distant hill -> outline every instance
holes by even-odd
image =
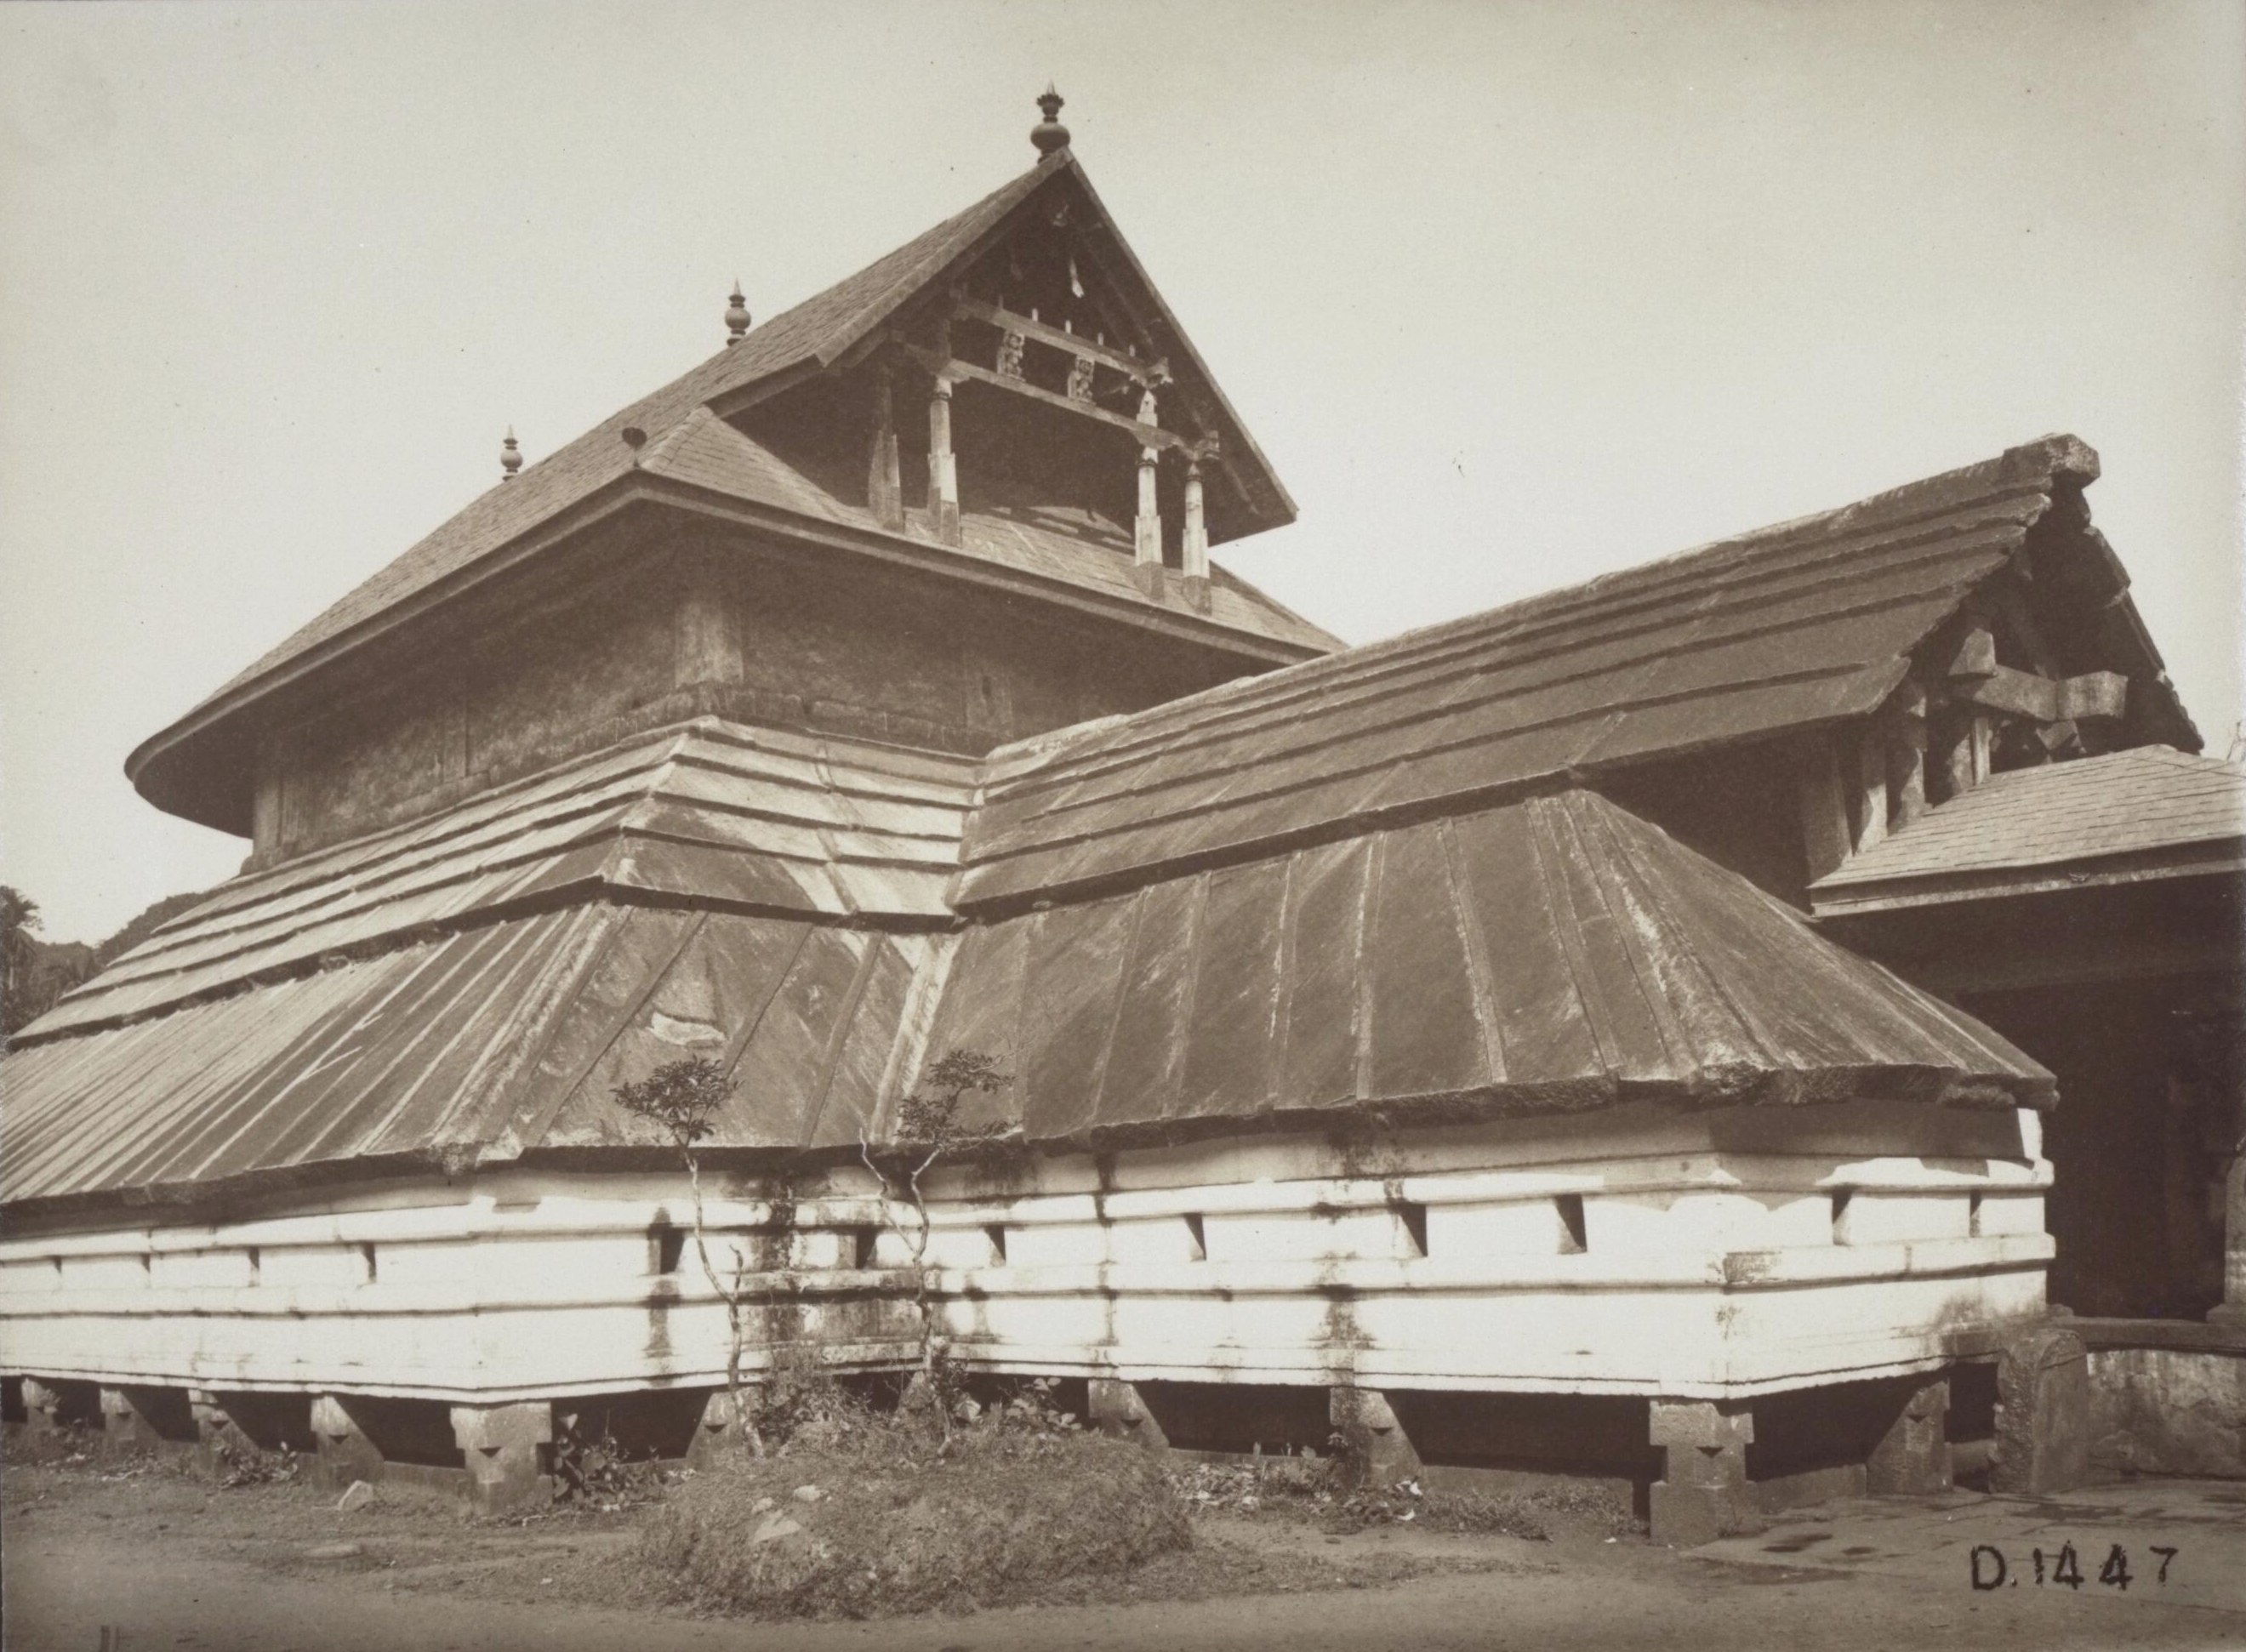
[[[160,926],[204,900],[208,891],[192,891],[165,897],[150,905],[90,950],[94,969],[105,969],[112,961],[140,944]]]
[[[37,906],[10,889],[0,888],[0,921],[5,924],[6,974],[3,1000],[0,998],[0,1033],[13,1033],[46,1012],[60,996],[139,944],[165,921],[203,900],[206,892],[188,892],[166,897],[150,905],[99,943],[47,941],[34,933],[38,926]]]

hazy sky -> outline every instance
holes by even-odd
[[[2237,3],[1329,3],[0,6],[0,876],[44,903],[51,937],[96,939],[153,898],[228,875],[247,845],[155,812],[121,775],[127,751],[491,484],[509,421],[535,459],[713,350],[736,274],[761,319],[858,267],[1030,165],[1034,93],[1057,78],[1079,159],[1300,504],[1302,520],[1220,558],[1351,641],[1462,613],[2072,431],[2105,459],[2091,501],[2209,745],[2222,751],[2238,717],[2240,377],[2246,265],[2246,7]]]

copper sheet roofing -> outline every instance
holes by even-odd
[[[347,646],[402,604],[447,593],[514,546],[616,484],[639,484],[650,461],[663,459],[674,477],[739,499],[879,533],[868,513],[847,509],[746,436],[717,437],[724,424],[711,408],[836,362],[921,294],[975,255],[1031,200],[1055,188],[1074,192],[1142,292],[1137,302],[1161,322],[1175,346],[1174,364],[1190,374],[1221,425],[1228,460],[1257,493],[1260,527],[1293,519],[1291,500],[1107,214],[1073,153],[1064,149],[863,269],[752,330],[742,339],[488,491],[271,649],[133,754],[126,766],[137,779],[149,756],[256,696],[269,679]],[[1336,640],[1229,574],[1216,575],[1221,590],[1214,612],[1201,617],[1174,595],[1147,595],[1107,569],[1098,554],[1057,555],[1065,536],[987,521],[956,550],[923,532],[914,536],[940,557],[1026,561],[1063,585],[1089,586],[1131,607],[1162,608],[1283,644],[1290,657],[1333,647]],[[638,455],[621,438],[631,427],[645,432],[649,448]]]
[[[963,930],[873,927],[841,912],[734,908],[726,873],[785,851],[708,845],[698,818],[677,835],[711,852],[643,883],[616,877],[615,857],[550,874],[542,906],[508,884],[480,912],[393,895],[411,927],[316,920],[351,877],[341,865],[292,887],[231,888],[133,954],[138,972],[73,996],[0,1065],[8,1098],[0,1201],[51,1207],[110,1197],[177,1199],[292,1180],[502,1163],[532,1152],[650,1147],[612,1104],[612,1086],[686,1054],[709,1055],[741,1082],[711,1148],[846,1151],[862,1130],[881,1131],[929,1051],[962,1045],[994,1052],[1018,1074],[1001,1103],[1033,1143],[1167,1139],[1358,1109],[1397,1124],[1653,1101],[1764,1105],[1869,1097],[1959,1105],[2045,1104],[2049,1075],[1987,1030],[1814,934],[1799,915],[1599,796],[1582,791],[1382,832]],[[744,821],[763,782],[711,766]],[[305,955],[281,910],[345,945]],[[608,806],[598,774],[579,775],[589,819]],[[549,847],[543,867],[576,867],[570,851]]]
[[[11,1050],[3,1065],[9,1097],[0,1199],[11,1205],[194,1188],[205,1193],[317,1176],[501,1163],[540,1146],[624,1143],[623,1120],[607,1098],[612,1084],[687,1054],[710,1055],[749,1078],[723,1127],[727,1143],[779,1146],[848,1141],[917,1058],[914,991],[952,937],[886,933],[751,914],[592,902],[500,921],[283,979],[133,1023]]]
[[[1812,885],[1812,901],[1819,914],[2104,883],[2246,870],[2246,774],[2230,762],[2148,745],[2086,759],[1998,773],[1971,791],[1945,802]]]
[[[68,996],[18,1037],[31,1043],[310,969],[334,955],[378,949],[432,931],[469,928],[509,910],[606,893],[696,901],[867,928],[922,929],[950,923],[944,895],[975,772],[973,762],[700,719],[484,793],[449,810],[230,881]]]
[[[1806,1102],[1866,1096],[1979,1104],[2048,1103],[2050,1075],[1993,1032],[1814,933],[1801,915],[1596,794],[1578,791],[1362,836],[1154,883],[1130,894],[1024,914],[968,931],[951,971],[929,1047],[990,1050],[1018,1076],[999,1100],[1032,1141],[1129,1139],[1356,1109],[1395,1122],[1595,1107],[1651,1098],[1711,1105]]]
[[[1875,710],[1906,675],[1908,655],[1957,610],[1966,594],[2023,548],[2030,527],[2097,472],[2094,453],[2062,436],[1859,502],[1389,641],[1237,682],[1127,718],[995,756],[984,802],[970,823],[957,902],[970,909],[1155,875],[1209,858],[1259,855],[1340,822],[1376,822],[1571,779],[1637,759],[1754,738]],[[2147,696],[2166,692],[2147,642],[2140,649]],[[2178,738],[2196,738],[2168,697]]]

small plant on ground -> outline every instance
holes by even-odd
[[[961,1377],[946,1356],[937,1329],[927,1254],[931,1229],[922,1180],[943,1159],[989,1156],[1010,1133],[999,1125],[966,1125],[960,1118],[963,1101],[971,1093],[993,1093],[1012,1080],[989,1055],[955,1048],[929,1068],[920,1086],[900,1104],[893,1139],[878,1147],[860,1132],[861,1158],[880,1183],[882,1220],[908,1250],[920,1341],[918,1371],[922,1401],[933,1411],[939,1432],[948,1443],[961,1396]]]
[[[641,1080],[615,1086],[611,1096],[622,1111],[655,1125],[667,1135],[680,1155],[687,1173],[691,1197],[693,1244],[704,1275],[725,1306],[729,1331],[726,1384],[731,1420],[740,1429],[752,1453],[760,1458],[766,1450],[757,1424],[742,1400],[741,1369],[745,1334],[745,1281],[750,1264],[738,1246],[733,1251],[732,1281],[722,1279],[709,1254],[697,1146],[715,1132],[715,1117],[738,1086],[718,1063],[699,1056],[670,1062]]]

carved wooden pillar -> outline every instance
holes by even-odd
[[[869,466],[868,506],[881,525],[895,532],[903,527],[903,504],[899,445],[894,421],[892,371],[886,361],[876,366],[874,381],[875,432]]]
[[[1886,731],[1875,721],[1865,725],[1858,736],[1855,772],[1851,786],[1852,819],[1852,853],[1863,853],[1882,842],[1889,828],[1889,809]]]
[[[1208,548],[1204,512],[1204,493],[1201,458],[1197,454],[1189,460],[1185,485],[1182,537],[1182,562],[1184,574],[1190,578],[1206,578],[1208,574]]]
[[[1802,767],[1800,799],[1805,847],[1807,880],[1812,883],[1839,867],[1848,858],[1851,837],[1847,799],[1835,747],[1831,736],[1821,733],[1809,737],[1801,749]]]
[[[1906,684],[1892,703],[1888,752],[1889,777],[1893,793],[1892,826],[1899,831],[1924,812],[1927,806],[1926,769],[1927,735],[1925,692],[1915,684]]]
[[[945,543],[957,545],[961,539],[956,458],[952,447],[951,418],[952,384],[949,379],[938,375],[934,383],[929,408],[929,438],[928,512],[939,538]]]
[[[1160,520],[1157,499],[1157,452],[1153,446],[1141,446],[1139,458],[1137,507],[1134,541],[1136,568],[1159,569],[1163,564]],[[1156,399],[1151,389],[1142,394],[1139,412],[1140,422],[1151,425],[1157,422]]]

